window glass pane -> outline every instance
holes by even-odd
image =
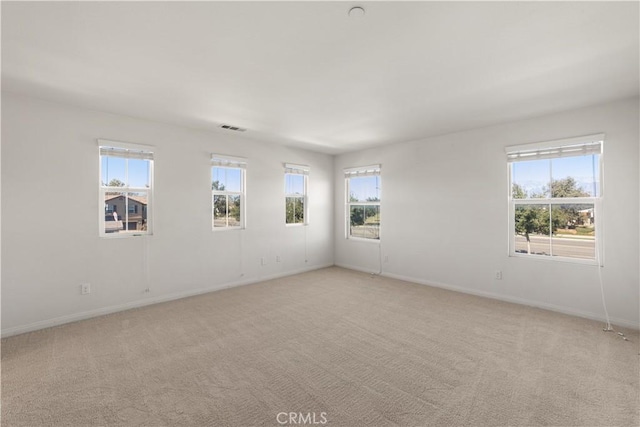
[[[291,195],[292,194],[297,194],[304,195],[304,175],[296,174],[285,174],[285,194]]]
[[[150,186],[149,180],[150,174],[150,164],[149,160],[133,159],[128,159],[128,174],[129,186],[136,187],[149,188]]]
[[[242,188],[242,170],[238,168],[212,167],[212,189],[221,191],[240,192]]]
[[[240,227],[241,202],[241,197],[238,195],[230,195],[228,198],[228,226],[233,227]]]
[[[127,150],[115,148],[108,150],[112,155],[100,155],[101,169],[100,186],[118,187],[120,188],[104,192],[104,227],[102,231],[106,234],[123,233],[140,234],[150,232],[150,226],[148,222],[149,204],[149,197],[151,185],[152,160],[121,157],[117,154],[127,155]],[[127,191],[133,187],[138,187],[141,191],[133,192]]]
[[[123,230],[124,225],[125,207],[125,193],[107,192],[104,197],[105,221],[105,233],[118,233]]]
[[[227,195],[213,195],[213,227],[227,227]]]
[[[519,204],[515,206],[515,252],[542,255],[551,255],[550,236],[549,228],[550,216],[549,205]]]
[[[552,197],[595,197],[599,196],[599,170],[598,172],[599,159],[599,155],[590,155],[586,156],[582,156],[558,158],[551,160],[551,167],[553,180],[551,186]]]
[[[125,229],[129,231],[147,231],[148,194],[143,192],[137,192],[135,193],[127,193],[127,213],[126,218],[122,219],[125,221]]]
[[[378,201],[380,200],[380,176],[369,176],[365,177],[359,177],[349,178],[349,202]]]
[[[551,176],[551,165],[550,160],[537,160],[518,162],[512,163],[512,181],[514,198],[540,198],[549,197],[549,184]]]
[[[553,256],[557,256],[586,259],[595,259],[595,229],[594,204],[564,204],[551,206],[552,215],[553,233],[551,240]]]
[[[120,187],[126,185],[126,158],[107,156],[101,156],[101,168],[102,178],[101,176],[102,185]]]
[[[380,207],[371,205],[351,205],[350,214],[350,235],[356,237],[374,239],[379,239],[380,222],[379,211]]]
[[[286,197],[286,223],[291,224],[304,223],[304,197]]]

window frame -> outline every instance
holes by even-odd
[[[153,235],[153,222],[154,176],[155,146],[140,144],[102,139],[97,139],[98,151],[98,187],[99,201],[98,218],[99,236],[102,238],[120,238],[137,237],[145,235]],[[113,209],[109,209],[109,204],[104,202],[107,192],[124,193],[145,193],[147,197],[146,222],[146,230],[128,231],[124,233],[107,233],[105,229],[106,223],[105,216],[109,210],[113,213]],[[102,184],[102,160],[103,156],[121,158],[125,158],[125,186],[121,187],[115,187]],[[149,187],[137,187],[128,185],[128,160],[131,158],[139,158],[130,154],[135,153],[146,156],[149,163]],[[128,223],[129,212],[128,197],[125,196],[125,209],[120,220],[124,223]],[[114,155],[103,154],[103,151],[110,150],[114,150]],[[118,155],[120,151],[124,155]]]
[[[382,220],[381,197],[382,191],[381,168],[380,164],[366,166],[349,168],[344,169],[345,181],[345,239],[357,241],[379,243],[382,239]],[[354,236],[351,233],[351,210],[352,206],[363,206],[365,210],[367,206],[377,206],[379,218],[380,222],[378,226],[378,238],[370,238]],[[352,202],[350,199],[350,179],[362,177],[375,176],[379,177],[380,200],[376,201],[362,201]]]
[[[285,187],[284,191],[285,211],[285,226],[289,227],[304,226],[309,225],[308,193],[308,179],[310,170],[309,166],[286,163],[284,165],[284,173]],[[286,213],[287,205],[287,198],[299,198],[303,199],[303,222],[297,222],[289,223]],[[286,183],[287,175],[294,175],[303,176],[303,192],[302,196],[295,193],[287,193],[286,188]]]
[[[231,169],[235,169],[240,170],[240,191],[217,190],[211,189],[211,207],[212,231],[218,232],[218,231],[241,230],[246,229],[246,169],[247,161],[245,158],[225,155],[211,154],[211,166],[210,171],[212,175],[214,168]],[[214,224],[215,206],[214,201],[216,195],[220,196],[224,195],[226,198],[227,213],[226,218],[227,225],[223,227],[216,227]],[[229,214],[228,210],[229,202],[229,196],[240,196],[240,216],[239,225],[233,226],[228,225]],[[210,187],[213,187],[211,182]]]
[[[504,147],[507,154],[508,233],[508,256],[535,260],[564,262],[577,264],[596,265],[604,266],[604,241],[603,218],[604,174],[604,134],[596,134],[587,136]],[[596,232],[594,236],[594,259],[553,255],[553,234],[550,220],[549,234],[551,255],[544,255],[516,252],[515,214],[517,205],[533,205],[548,206],[550,217],[554,206],[584,204],[593,205],[594,225]],[[597,175],[599,186],[599,193],[591,197],[551,197],[551,193],[546,198],[513,198],[513,164],[518,161],[509,160],[509,157],[528,156],[534,156],[534,152],[541,153],[541,159],[531,158],[531,160],[549,160],[567,157],[563,152],[577,151],[576,147],[599,145]],[[551,184],[552,176],[550,176],[549,184]],[[558,155],[554,156],[554,150]]]

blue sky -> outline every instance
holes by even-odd
[[[512,182],[518,184],[527,191],[530,197],[532,192],[541,193],[544,186],[548,186],[551,178],[555,180],[562,179],[571,176],[576,180],[581,189],[593,196],[597,196],[599,191],[598,155],[567,157],[548,160],[536,160],[520,162],[516,162],[512,164]]]
[[[304,175],[298,174],[285,174],[285,194],[297,194],[304,195]]]
[[[149,187],[149,160],[129,159],[118,157],[102,156],[102,182],[107,184],[113,179],[117,179],[127,184],[126,171],[126,162],[128,162],[128,175],[129,180],[128,185],[131,187]]]
[[[242,186],[242,170],[237,168],[212,167],[212,181],[219,181],[220,184],[224,185],[224,190],[234,192],[241,192]]]
[[[242,173],[240,169],[217,167],[212,167],[212,181],[218,181],[225,186],[225,191],[240,192],[241,190],[241,177]],[[304,176],[299,174],[285,174],[285,194],[304,194]]]
[[[350,194],[356,197],[358,201],[365,201],[369,198],[376,198],[380,199],[380,176],[367,176],[365,177],[360,177],[350,178],[349,187]]]

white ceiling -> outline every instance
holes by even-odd
[[[639,95],[639,2],[362,2],[367,15],[358,21],[348,17],[350,2],[36,2],[2,2],[2,86],[4,90],[100,110],[220,132],[220,123],[248,128],[243,136],[331,153],[337,153],[490,125]]]

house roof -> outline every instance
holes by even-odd
[[[147,205],[148,201],[146,196],[139,196],[131,195],[130,194],[129,199],[133,200],[141,204],[146,205]],[[124,198],[124,196],[122,195],[119,194],[115,195],[106,195],[105,198],[105,202],[118,198]]]

